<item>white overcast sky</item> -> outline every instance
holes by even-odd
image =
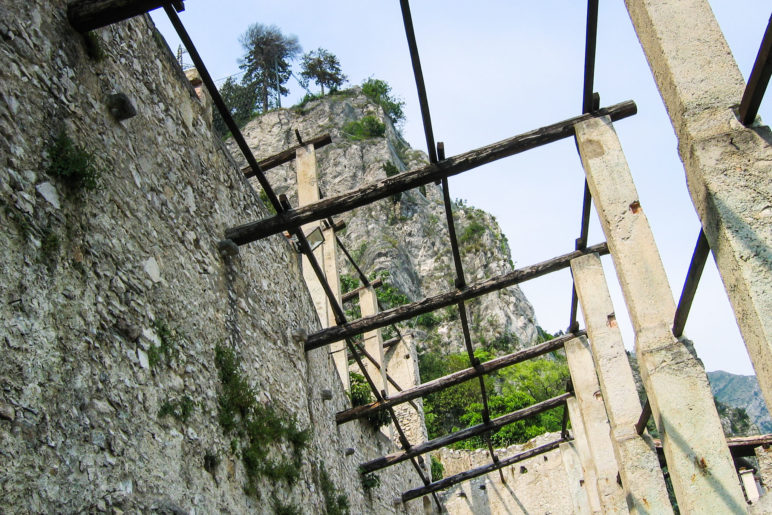
[[[445,141],[446,154],[452,155],[580,114],[581,104],[586,2],[573,0],[511,1],[412,1],[411,9],[425,78],[436,141]],[[237,38],[251,23],[276,24],[284,33],[296,35],[305,52],[322,46],[337,55],[352,85],[372,76],[386,80],[406,103],[405,136],[414,148],[426,150],[417,97],[398,1],[298,1],[226,0],[211,2],[188,0],[181,17],[215,80],[239,72],[237,60],[243,52]],[[638,103],[638,114],[615,124],[666,269],[676,302],[679,296],[700,227],[688,192],[673,130],[622,1],[600,0],[595,86],[604,106],[631,99]],[[565,140],[450,178],[451,195],[494,214],[508,237],[516,267],[525,266],[572,250],[579,231],[583,180],[581,164],[572,140]],[[686,329],[707,369],[742,374],[754,374],[712,257],[708,260]],[[711,4],[746,81],[770,15],[770,4],[764,0],[711,0]],[[539,324],[552,333],[568,326],[571,291],[570,274],[566,271],[521,285],[535,309]],[[610,257],[603,261],[626,347],[633,347],[633,334]],[[180,42],[160,9],[152,16],[173,50]],[[295,103],[304,91],[293,81],[283,105]],[[590,244],[604,240],[593,209]],[[761,117],[772,120],[772,92],[762,106]]]

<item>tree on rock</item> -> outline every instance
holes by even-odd
[[[246,53],[240,61],[240,68],[245,71],[242,83],[250,87],[257,92],[257,98],[260,103],[263,112],[269,110],[270,100],[273,96],[276,106],[280,106],[280,97],[290,91],[284,86],[291,76],[291,62],[301,50],[297,37],[292,35],[286,37],[277,26],[266,26],[256,22],[248,28],[245,33],[241,35],[240,41]]]
[[[302,56],[300,74],[305,83],[304,88],[312,79],[321,89],[321,94],[323,97],[325,85],[331,91],[337,90],[348,78],[343,74],[337,57],[330,52],[322,48],[318,49],[307,53]]]

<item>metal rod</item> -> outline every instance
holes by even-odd
[[[459,174],[485,164],[569,137],[573,136],[575,124],[600,116],[609,116],[613,121],[632,116],[638,109],[633,101],[628,101],[578,116],[497,142],[444,160],[437,163],[430,163],[414,170],[401,173],[361,187],[357,189],[318,201],[278,215],[225,230],[225,237],[241,245],[318,220],[337,215],[388,197],[394,194],[407,191],[443,178]]]
[[[417,89],[429,159],[431,163],[437,163],[437,158],[431,120],[426,91],[412,20],[409,4],[408,0],[400,0],[400,4],[413,68]]]
[[[690,310],[707,258],[710,253],[710,247],[703,230],[701,228],[687,274],[675,315],[672,330],[674,336],[678,338],[682,336]]]
[[[233,119],[230,112],[223,100],[191,39],[174,9],[171,5],[165,4],[164,9],[193,62],[218,111],[256,177],[275,211],[280,214],[285,210],[271,186],[262,172],[251,150],[245,140],[238,126]]]
[[[739,110],[741,122],[747,126],[753,123],[755,119],[762,100],[772,74],[772,17],[771,15],[757,55],[750,77],[742,98]]]
[[[491,472],[496,470],[500,470],[517,462],[543,454],[559,447],[561,443],[568,440],[561,439],[543,445],[504,459],[502,459],[495,463],[472,469],[468,471],[445,478],[422,488],[417,488],[406,492],[402,494],[402,501],[406,502],[424,495],[442,490],[454,485]]]
[[[638,421],[635,426],[637,434],[642,435],[646,428],[649,419],[652,413],[650,403],[648,398],[645,403]]]
[[[588,0],[586,32],[585,59],[583,90],[583,113],[588,113],[592,111],[592,103],[595,63],[598,16],[598,0]]]
[[[579,336],[586,335],[586,331],[579,331],[573,334],[565,334],[550,340],[507,355],[498,357],[480,364],[479,367],[470,367],[433,380],[405,390],[389,397],[380,403],[376,402],[342,411],[336,414],[336,422],[340,424],[366,416],[385,408],[387,404],[393,406],[446,389],[474,378],[481,374],[489,374],[503,368],[558,350],[568,341]]]
[[[367,287],[370,283],[366,276],[359,267],[358,265],[348,251],[346,247],[336,233],[335,237],[340,249],[341,249],[351,265],[353,266],[357,273],[363,286]]]
[[[608,247],[605,242],[579,251],[575,251],[540,263],[516,270],[503,275],[469,285],[464,291],[455,290],[407,304],[345,324],[327,328],[307,337],[305,345],[306,351],[314,349],[348,337],[406,320],[422,314],[465,301],[527,281],[570,266],[570,261],[580,256],[597,252],[601,255],[608,254]]]

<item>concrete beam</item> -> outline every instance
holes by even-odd
[[[663,448],[680,510],[690,513],[705,513],[717,510],[740,512],[745,511],[745,501],[724,436],[704,369],[701,363],[684,344],[673,336],[671,330],[675,309],[672,293],[649,225],[644,213],[619,141],[609,118],[601,117],[575,125],[576,138],[590,190],[611,252],[636,336],[636,349],[642,377],[658,430],[663,436]]]
[[[603,513],[628,513],[624,491],[617,482],[618,468],[610,435],[610,429],[603,397],[601,393],[591,352],[586,338],[580,336],[565,343],[565,351],[580,415],[584,425],[586,438],[597,476],[597,487]]]
[[[655,448],[650,437],[638,435],[634,427],[642,410],[630,365],[626,353],[600,259],[596,253],[571,260],[571,267],[577,293],[582,309],[598,380],[605,404],[611,430],[611,439],[630,513],[673,513]]]
[[[726,289],[767,404],[772,408],[772,316],[772,197],[772,133],[757,120],[756,126],[745,128],[735,115],[745,87],[744,82],[707,0],[682,0],[674,3],[655,0],[625,0],[629,13],[679,140],[679,152],[685,167],[688,187]]]
[[[380,329],[376,329],[364,333],[364,346],[366,351],[377,360],[380,365],[385,364],[383,342]],[[363,317],[375,315],[379,312],[377,299],[375,289],[371,286],[359,290],[359,302],[361,313]],[[366,367],[378,390],[388,392],[388,385],[385,366],[377,367],[367,360],[365,362]]]
[[[575,445],[572,441],[560,443],[561,458],[566,472],[567,480],[575,514],[580,515],[587,515],[592,513],[589,502],[587,491],[585,487],[585,479],[581,459]]]
[[[566,400],[566,409],[568,410],[574,447],[578,454],[581,463],[584,481],[583,486],[586,492],[590,512],[594,514],[601,514],[601,510],[600,497],[598,492],[597,475],[593,460],[587,440],[587,434],[577,400],[574,396]]]
[[[324,261],[323,264],[326,278],[330,287],[338,302],[342,307],[342,298],[341,294],[339,272],[337,264],[337,242],[334,229],[330,227],[323,230],[324,242],[322,245]],[[348,359],[345,341],[341,340],[330,345],[329,351],[333,357],[335,367],[346,391],[350,391],[350,382],[348,364]],[[327,328],[336,325],[334,314],[328,300],[327,305]]]

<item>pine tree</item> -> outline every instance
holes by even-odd
[[[302,57],[300,74],[304,81],[305,87],[311,79],[321,88],[321,94],[323,97],[325,85],[330,92],[337,89],[348,79],[341,71],[340,64],[337,57],[330,52],[322,48],[318,49],[305,54]]]
[[[291,62],[301,50],[296,35],[285,36],[277,26],[266,26],[255,22],[239,39],[246,53],[240,61],[240,68],[245,72],[241,83],[257,92],[257,98],[260,103],[263,113],[269,109],[269,99],[274,96],[276,105],[280,105],[280,97],[290,91],[284,86],[291,76]]]

